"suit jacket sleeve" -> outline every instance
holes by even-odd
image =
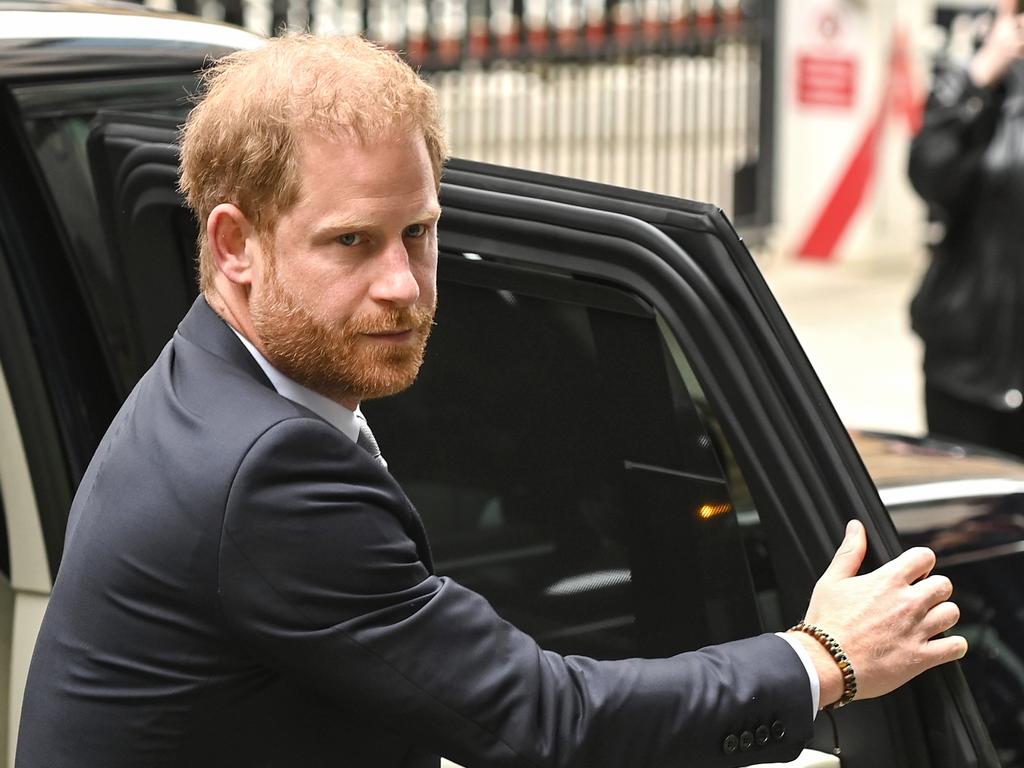
[[[298,418],[275,424],[255,442],[240,463],[226,505],[220,553],[219,594],[230,628],[251,654],[269,666],[306,683],[345,707],[376,715],[430,749],[468,766],[732,766],[793,759],[811,733],[810,692],[805,670],[789,644],[772,634],[659,660],[598,661],[581,657],[564,657],[540,649],[531,638],[497,616],[483,598],[452,581],[430,574],[407,531],[412,510],[390,477],[335,429],[314,419]],[[775,723],[787,733],[745,752],[725,753],[723,739]]]

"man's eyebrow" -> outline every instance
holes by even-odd
[[[320,231],[329,231],[356,230],[367,229],[375,226],[374,220],[370,217],[361,217],[353,216],[349,217],[342,216],[338,217],[330,217],[317,222],[316,229]]]
[[[316,230],[321,231],[354,231],[373,228],[379,225],[379,219],[372,217],[350,216],[339,216],[324,219],[316,224]],[[441,214],[441,209],[438,205],[423,209],[409,218],[409,223],[426,222],[438,219]]]
[[[440,219],[441,211],[440,206],[430,206],[421,210],[418,216],[413,217],[410,221],[417,222],[423,222]]]

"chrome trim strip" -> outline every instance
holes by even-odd
[[[624,568],[616,568],[575,575],[563,578],[550,585],[544,589],[544,595],[555,597],[569,596],[582,593],[596,591],[631,583],[631,570]]]
[[[1024,481],[1001,478],[985,478],[983,479],[966,479],[888,487],[879,490],[879,495],[887,508],[910,505],[999,496],[1024,493]]]
[[[111,13],[89,13],[54,11],[0,11],[0,39],[60,40],[64,39],[121,40],[126,39],[177,42],[187,45],[209,45],[233,49],[249,49],[257,47],[264,42],[264,38],[233,26],[188,19],[140,15],[122,15]]]

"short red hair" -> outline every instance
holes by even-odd
[[[301,191],[298,148],[302,133],[312,131],[325,136],[348,136],[354,141],[369,142],[395,131],[419,131],[424,137],[438,184],[448,151],[434,89],[394,53],[358,37],[300,35],[274,38],[261,47],[227,54],[202,74],[201,98],[188,117],[182,132],[180,187],[199,222],[200,289],[206,292],[212,285],[216,269],[206,243],[206,221],[214,206],[232,202],[247,216],[261,236],[270,235],[279,216],[296,203]]]

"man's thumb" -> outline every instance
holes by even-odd
[[[867,549],[867,537],[863,526],[858,520],[850,520],[847,525],[845,536],[832,561],[823,575],[823,579],[833,580],[855,576],[862,565]]]

